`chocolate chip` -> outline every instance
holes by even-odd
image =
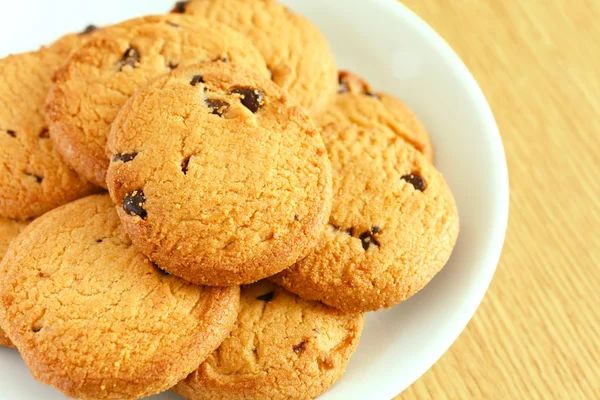
[[[204,83],[203,77],[200,75],[194,75],[190,83],[192,86],[196,86],[199,83]]]
[[[178,67],[178,63],[169,62],[168,66],[170,70],[171,69],[172,70]]]
[[[48,128],[44,128],[40,131],[39,138],[41,138],[45,139],[49,138],[49,132]]]
[[[139,60],[140,56],[139,57],[139,53],[135,48],[131,47],[130,47],[124,53],[120,62],[120,66],[119,71],[122,71],[125,66],[130,66],[135,69],[136,64]]]
[[[375,244],[378,248],[380,245],[379,241],[376,239],[370,231],[366,231],[362,233],[361,233],[359,237],[361,241],[364,250],[367,250],[371,244]]]
[[[346,229],[346,233],[348,233],[348,235],[353,236],[354,234],[354,227],[349,227],[351,228]]]
[[[181,166],[182,172],[185,174],[187,174],[189,162],[191,157],[187,157],[182,161]]]
[[[120,161],[124,163],[128,162],[134,159],[138,154],[139,153],[128,153],[124,154],[115,154],[117,155],[113,156],[112,161],[115,162]]]
[[[85,35],[93,32],[97,30],[98,28],[98,27],[92,24],[89,24],[81,33],[80,31],[80,35]]]
[[[41,325],[35,325],[37,326],[32,326],[32,331],[35,333],[39,333],[37,332],[41,331],[42,327]]]
[[[256,113],[263,104],[264,102],[264,92],[258,88],[246,87],[236,87],[231,90],[231,92],[241,95],[242,97],[241,101],[243,105],[251,111],[251,112]]]
[[[257,299],[262,301],[269,302],[273,299],[274,295],[274,291],[272,291],[267,293],[266,293],[257,297]]]
[[[105,238],[99,238],[101,239],[97,239],[96,242],[98,243],[102,243]]]
[[[415,173],[411,173],[403,176],[400,178],[402,179],[411,184],[412,184],[415,189],[415,190],[424,191],[426,188],[426,183],[424,179],[419,175]]]
[[[307,342],[306,341],[302,341],[301,343],[293,347],[293,351],[297,354],[299,354],[305,350],[305,346]]]
[[[123,209],[131,215],[135,216],[139,216],[140,218],[145,219],[147,215],[147,211],[144,209],[145,197],[143,190],[137,190],[126,195],[123,201]]]
[[[184,13],[186,9],[186,7],[189,2],[190,1],[179,1],[175,3],[174,8],[170,11],[173,13]]]
[[[377,234],[381,232],[381,228],[377,226],[373,226],[371,229],[371,231],[373,234]]]
[[[229,107],[228,103],[224,101],[216,99],[205,99],[204,102],[206,106],[210,109],[211,109],[211,113],[220,116],[222,116]]]
[[[300,216],[297,214],[295,215],[294,216],[295,221],[300,221]]]
[[[35,179],[37,183],[41,183],[43,179],[44,178],[40,176],[32,173],[26,172],[25,173],[26,175],[31,177],[35,178]]]
[[[16,132],[13,130],[8,130],[6,131],[8,135],[14,138],[16,137]]]

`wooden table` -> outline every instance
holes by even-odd
[[[488,293],[474,318],[457,341],[435,366],[396,399],[488,399],[497,400],[546,399],[600,399],[600,2],[592,0],[520,0],[402,0],[445,38],[467,64],[485,93],[497,119],[506,151],[510,177],[511,200],[508,232],[501,261]]]

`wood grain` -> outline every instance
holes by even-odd
[[[458,340],[435,366],[395,399],[600,399],[600,51],[600,2],[592,0],[519,1],[489,0],[402,0],[449,42],[469,67],[488,98],[500,128],[506,151],[510,177],[511,200],[508,232],[500,264],[488,293],[474,318]]]

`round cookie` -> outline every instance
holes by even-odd
[[[25,220],[42,214],[52,209],[93,192],[95,187],[80,177],[62,161],[53,144],[48,137],[48,130],[43,111],[45,98],[50,87],[52,74],[65,58],[57,53],[48,49],[42,49],[39,51],[12,55],[0,60],[0,139],[0,217]]]
[[[54,386],[70,397],[91,399],[136,399],[166,390],[191,373],[225,339],[235,323],[239,307],[239,287],[213,288],[194,285],[166,274],[133,248],[120,222],[108,195],[97,195],[84,198],[47,213],[30,224],[12,244],[0,265],[0,323],[13,341],[34,377],[43,383]]]
[[[322,139],[306,112],[276,84],[247,70],[220,62],[214,62],[178,69],[138,91],[121,110],[111,129],[107,145],[112,157],[107,177],[108,187],[125,227],[135,246],[169,272],[195,283],[222,286],[251,283],[283,270],[308,254],[324,229],[331,207],[331,168]]]
[[[197,16],[226,24],[250,38],[262,54],[272,74],[272,80],[283,88],[314,116],[320,115],[334,99],[337,86],[337,69],[335,61],[325,38],[316,26],[307,19],[293,12],[274,0],[193,0],[188,2],[178,2],[172,11]]]
[[[395,97],[381,92],[374,92],[368,83],[353,73],[340,70],[339,77],[339,85],[338,94],[335,100],[319,118],[318,123],[322,126],[332,123],[343,122],[350,122],[365,128],[369,128],[374,125],[381,126],[402,138],[424,155],[431,163],[433,159],[433,147],[428,134],[423,125],[412,111],[402,102]]]
[[[73,53],[69,61],[56,72],[46,107],[51,136],[64,160],[84,177],[99,186],[106,187],[106,171],[109,161],[105,151],[107,135],[111,124],[120,108],[135,91],[156,77],[187,64],[221,59],[253,69],[264,76],[269,76],[264,60],[249,40],[226,26],[181,15],[168,15],[137,18],[104,28]]]
[[[367,129],[351,124],[332,124],[324,127],[322,133],[332,165],[334,199],[329,225],[313,253],[290,268],[270,279],[306,299],[317,300],[345,311],[371,311],[392,306],[406,299],[425,286],[449,259],[458,235],[459,221],[454,198],[440,173],[418,152],[398,136],[388,134],[375,126]]]
[[[210,355],[198,369],[171,390],[190,400],[269,400],[310,399],[318,397],[342,377],[349,359],[357,347],[364,322],[364,315],[359,313],[344,313],[317,302],[306,301],[266,281],[262,281],[242,288],[240,313],[234,330],[215,352]]]
[[[0,261],[1,261],[10,243],[20,232],[27,224],[27,222],[22,222],[8,219],[4,218],[0,218]],[[15,347],[10,340],[0,328],[0,346]]]

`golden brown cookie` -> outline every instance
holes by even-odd
[[[272,80],[282,87],[314,116],[319,115],[334,99],[337,86],[337,73],[335,60],[326,40],[318,28],[307,19],[293,12],[274,0],[193,0],[188,2],[177,2],[172,12],[183,13],[223,23],[249,37],[263,55],[272,74]]]
[[[107,179],[108,187],[125,227],[135,246],[169,272],[195,283],[222,286],[253,282],[281,271],[309,253],[325,226],[331,205],[331,171],[323,141],[306,112],[274,83],[247,70],[220,62],[213,62],[176,70],[137,92],[122,109],[114,123],[109,137],[108,148],[112,156]]]
[[[38,216],[56,207],[91,193],[95,190],[94,186],[82,179],[62,161],[53,144],[48,137],[48,130],[43,111],[45,98],[51,83],[51,77],[54,71],[63,62],[63,56],[47,48],[39,51],[12,55],[0,60],[0,217],[22,219],[26,219]]]
[[[154,78],[184,65],[220,59],[252,69],[265,76],[269,76],[264,60],[249,40],[224,25],[200,21],[191,17],[180,15],[165,15],[139,18],[104,28],[96,34],[72,55],[68,63],[59,69],[54,78],[54,82],[48,98],[47,113],[51,137],[65,161],[89,181],[106,188],[106,171],[109,161],[105,151],[106,137],[111,124],[120,108],[131,95]]]
[[[236,326],[229,336],[215,352],[211,354],[201,366],[186,379],[174,387],[173,391],[190,400],[268,400],[312,399],[322,394],[342,377],[349,359],[357,347],[364,322],[364,315],[359,313],[344,313],[317,302],[306,301],[265,280],[242,288],[241,307]]]
[[[271,279],[305,299],[316,300],[345,311],[369,311],[390,307],[408,298],[426,285],[448,260],[456,241],[459,229],[459,220],[453,195],[441,175],[420,153],[398,136],[388,134],[376,126],[367,129],[352,125],[331,124],[324,127],[322,133],[332,165],[334,202],[328,225],[314,253]]]
[[[43,383],[54,386],[70,397],[89,399],[136,399],[166,390],[191,373],[227,336],[235,322],[239,308],[239,287],[213,288],[194,285],[163,272],[133,247],[120,222],[108,195],[97,195],[84,198],[54,210],[35,220],[13,242],[0,265],[0,323],[13,341],[35,378]]]
[[[405,104],[395,97],[381,92],[375,92],[365,80],[354,74],[346,71],[339,71],[339,85],[338,94],[335,100],[319,118],[318,122],[322,127],[331,123],[346,122],[351,122],[367,129],[374,125],[380,126],[399,136],[409,143],[426,157],[431,163],[433,159],[433,148],[428,134],[423,125],[416,116]]]
[[[4,218],[0,218],[0,261],[1,261],[10,243],[20,232],[27,224],[26,222],[22,222],[8,219]],[[0,328],[0,346],[15,347],[10,340]]]

